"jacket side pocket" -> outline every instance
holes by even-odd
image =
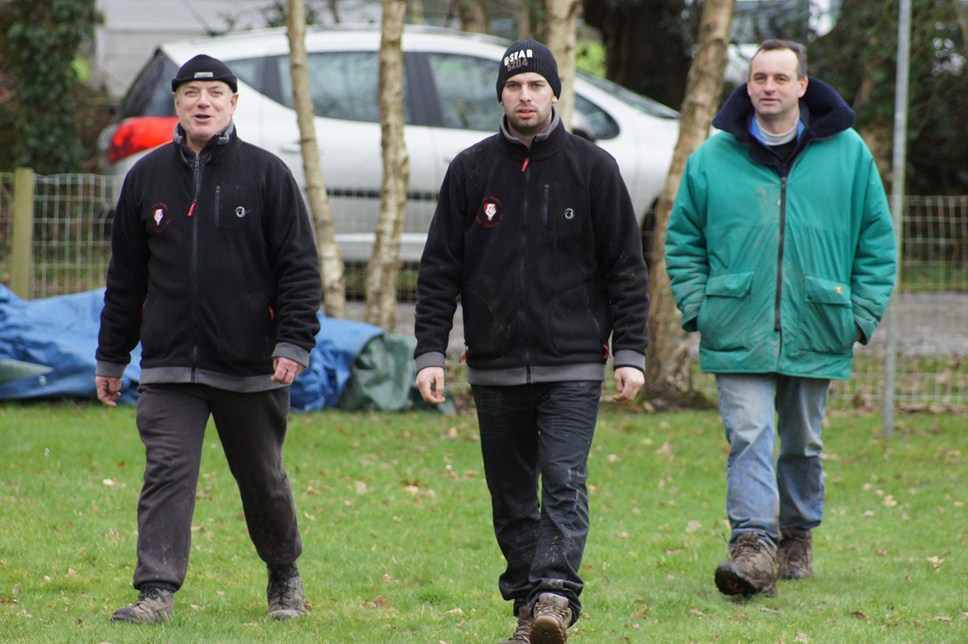
[[[750,294],[753,272],[747,272],[713,276],[706,281],[705,296],[697,317],[698,329],[702,337],[702,342],[707,348],[721,351],[744,350],[749,348],[750,330],[749,326]]]
[[[802,347],[807,350],[822,353],[843,353],[849,351],[856,336],[850,285],[814,276],[806,276],[805,287],[799,325]]]

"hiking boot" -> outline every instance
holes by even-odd
[[[572,613],[568,599],[563,596],[551,593],[541,593],[533,610],[533,620],[529,637],[530,644],[564,644],[567,638],[567,630],[571,623]]]
[[[812,576],[812,533],[808,530],[789,530],[781,532],[781,538],[777,552],[779,564],[779,575],[780,579],[798,580]]]
[[[761,593],[773,596],[776,595],[776,546],[769,538],[760,539],[756,532],[745,532],[731,547],[732,559],[721,563],[715,571],[715,583],[720,592],[727,595],[741,595],[746,597]]]
[[[123,622],[139,624],[154,624],[170,620],[173,614],[173,591],[154,586],[146,586],[140,590],[139,597],[134,603],[116,610],[111,617],[111,621]]]
[[[268,573],[267,597],[268,601],[268,617],[277,620],[287,620],[297,618],[306,614],[304,594],[298,570],[295,565],[285,565],[283,566],[268,566]]]
[[[530,635],[533,622],[533,618],[528,605],[526,604],[519,607],[517,613],[517,622],[516,627],[512,635],[508,639],[501,642],[500,644],[505,644],[526,643],[530,642]]]

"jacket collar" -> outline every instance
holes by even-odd
[[[829,138],[853,126],[856,116],[854,112],[833,88],[817,79],[810,77],[807,90],[800,101],[800,118],[806,127],[802,136],[802,143],[809,140]],[[747,144],[754,140],[749,131],[749,122],[753,115],[753,106],[744,83],[734,90],[713,120],[713,126],[731,134],[742,143]]]
[[[551,123],[546,131],[534,137],[530,149],[520,140],[513,136],[507,124],[506,115],[501,118],[499,136],[504,149],[516,157],[530,157],[536,159],[551,155],[563,145],[568,134],[561,120],[557,109],[552,108],[553,117]]]
[[[235,129],[234,120],[231,120],[226,128],[217,135],[212,137],[198,155],[206,162],[217,157],[216,153],[222,150],[227,150],[232,142],[237,141],[237,137]],[[186,146],[186,134],[180,123],[177,123],[174,128],[173,141],[178,149],[180,150],[184,159],[190,163],[196,154]]]

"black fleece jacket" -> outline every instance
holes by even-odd
[[[613,158],[598,146],[567,132],[556,116],[550,132],[534,139],[530,149],[503,130],[460,153],[451,164],[444,179],[419,270],[415,330],[417,367],[442,366],[458,298],[462,307],[470,383],[505,385],[572,380],[602,380],[610,342],[617,366],[644,367],[649,301],[640,235],[629,195]]]
[[[232,124],[222,136],[214,137],[197,156],[183,145],[179,127],[174,142],[157,149],[138,162],[125,177],[113,224],[112,250],[97,350],[98,375],[121,377],[138,340],[142,342],[141,383],[200,383],[235,391],[260,391],[280,386],[270,381],[273,357],[288,357],[306,366],[320,325],[317,316],[321,291],[316,248],[310,219],[298,187],[287,167],[273,154],[237,139]]]

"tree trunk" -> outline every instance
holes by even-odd
[[[577,21],[581,6],[580,0],[546,0],[547,30],[547,45],[554,55],[557,62],[561,88],[561,93],[557,107],[560,117],[568,130],[571,130],[572,115],[574,110],[574,81],[576,73]]]
[[[649,322],[650,338],[647,357],[646,388],[655,394],[684,391],[690,387],[690,357],[688,336],[681,330],[679,314],[671,294],[664,253],[664,245],[669,218],[686,162],[690,154],[707,138],[712,120],[717,110],[722,87],[735,0],[705,0],[701,22],[699,48],[689,71],[681,113],[680,131],[667,179],[656,208],[650,281],[651,314]]]
[[[393,330],[396,322],[397,286],[400,264],[400,240],[405,216],[409,174],[409,160],[404,139],[402,34],[407,5],[405,0],[383,0],[380,58],[380,80],[381,140],[383,164],[383,181],[381,193],[381,207],[373,251],[368,266],[366,285],[366,321],[389,331]]]
[[[306,17],[304,0],[289,0],[288,33],[290,48],[290,68],[293,84],[293,93],[298,122],[307,196],[315,227],[323,289],[323,299],[326,315],[330,317],[341,318],[345,316],[345,292],[344,269],[340,251],[335,239],[335,228],[330,204],[326,193],[316,136],[313,105],[310,91],[305,40]]]
[[[483,33],[489,33],[490,23],[488,9],[484,0],[456,0],[459,4],[459,11],[461,26],[461,30],[468,32]]]
[[[424,16],[423,0],[408,0],[408,14],[410,23],[420,25],[425,23]]]
[[[584,17],[587,24],[596,28],[601,32],[606,52],[606,78],[677,109],[684,94],[684,82],[688,72],[690,56],[686,36],[689,27],[683,24],[683,16],[688,10],[684,0],[628,0],[622,1],[584,0]]]

